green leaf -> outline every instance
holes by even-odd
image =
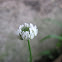
[[[51,53],[51,51],[49,50],[45,51],[42,52],[38,54],[40,55],[50,55]]]
[[[40,40],[41,42],[49,38],[55,38],[59,40],[62,40],[62,36],[52,35],[48,35],[46,36]]]
[[[41,42],[51,37],[49,36],[51,35],[48,35],[46,36],[40,40]]]
[[[62,36],[52,35],[49,37],[54,38],[55,38],[59,40],[62,40]]]
[[[61,47],[62,45],[61,41],[60,43],[59,41],[56,45],[57,47]]]
[[[51,55],[47,56],[51,59],[54,59],[54,56]]]

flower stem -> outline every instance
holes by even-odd
[[[30,62],[32,62],[32,56],[30,44],[30,41],[28,39],[28,44],[30,56]]]

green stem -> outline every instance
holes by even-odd
[[[30,62],[32,62],[32,56],[30,44],[30,41],[28,39],[28,44],[30,56]]]

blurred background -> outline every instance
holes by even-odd
[[[28,23],[32,23],[38,27],[38,32],[39,30],[37,37],[36,37],[32,40],[30,40],[31,48],[32,50],[33,62],[36,60],[40,60],[38,59],[42,56],[41,55],[39,56],[37,55],[41,52],[45,50],[52,49],[56,48],[56,44],[58,41],[58,39],[52,38],[45,40],[43,41],[45,42],[40,42],[41,39],[47,35],[52,35],[50,34],[59,35],[62,33],[62,23],[61,25],[62,21],[62,0],[0,0],[0,62],[28,62],[29,60],[29,53],[28,49],[27,42],[23,40],[21,40],[17,37],[16,32],[20,24]],[[39,61],[37,62],[41,62],[43,61]]]

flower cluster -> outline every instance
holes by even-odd
[[[36,36],[37,36],[38,30],[36,26],[36,24],[34,27],[32,23],[28,24],[29,23],[24,23],[24,25],[20,25],[18,30],[18,34],[23,38],[21,39],[33,39],[35,35]]]

